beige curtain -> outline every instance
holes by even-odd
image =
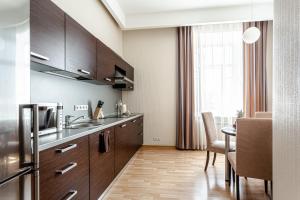
[[[243,109],[246,117],[254,117],[255,112],[260,111],[266,111],[267,107],[267,83],[266,76],[267,78],[266,71],[267,71],[266,66],[267,44],[267,33],[268,21],[262,21],[260,22],[249,22],[243,23],[243,27],[244,31],[248,28],[254,26],[261,30],[261,35],[259,39],[256,43],[252,44],[248,44],[244,43],[244,104]]]
[[[177,117],[177,128],[176,147],[179,149],[199,149],[199,138],[197,134],[194,134],[194,124],[195,126],[194,117],[194,69],[193,62],[192,31],[192,27],[179,27],[178,30],[178,94]]]

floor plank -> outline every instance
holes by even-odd
[[[118,179],[114,183],[103,199],[108,200],[153,200],[160,199],[189,200],[234,200],[235,190],[226,184],[224,178],[224,156],[218,154],[216,161],[215,166],[212,166],[212,157],[206,174],[204,171],[206,152],[196,151],[180,151],[170,147],[142,147],[136,154]],[[262,200],[269,199],[264,192],[264,184],[262,180],[248,179],[241,178],[241,199],[254,200]]]

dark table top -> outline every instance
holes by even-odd
[[[227,135],[234,136],[236,136],[236,129],[233,127],[225,127],[221,129],[221,132]]]

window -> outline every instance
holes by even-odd
[[[208,111],[213,113],[215,117],[215,122],[218,128],[232,124],[232,118],[236,116],[237,110],[241,110],[243,106],[243,49],[242,36],[243,30],[241,22],[234,24],[209,25],[201,26],[197,26],[193,27],[194,51],[194,68],[195,75],[194,79],[195,85],[195,98],[196,116],[201,117],[201,112]]]

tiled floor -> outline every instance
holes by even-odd
[[[159,147],[142,147],[131,161],[127,167],[115,182],[104,198],[107,200],[123,200],[128,199],[141,200],[164,199],[201,200],[221,200],[234,199],[235,193],[233,188],[228,186],[224,180],[224,155],[218,155],[214,168],[210,163],[206,174],[204,171],[206,152],[194,151],[180,151],[173,148]],[[265,194],[263,181],[259,180],[241,178],[241,199],[253,200],[270,199]]]

